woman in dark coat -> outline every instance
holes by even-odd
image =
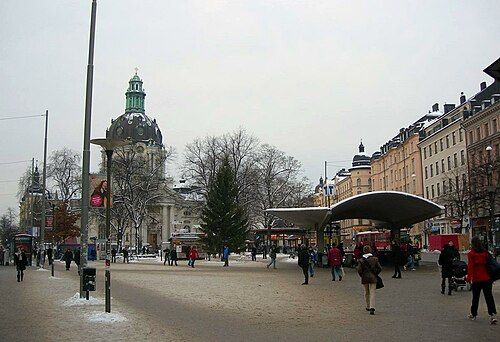
[[[71,263],[73,259],[73,254],[69,248],[68,248],[66,252],[64,254],[63,258],[66,264],[66,270],[69,271]]]
[[[394,239],[392,241],[391,247],[392,251],[392,255],[394,266],[394,274],[391,278],[401,278],[401,273],[400,266],[402,257],[401,255],[401,251],[399,246]]]
[[[299,251],[298,258],[298,264],[302,269],[304,276],[305,279],[302,285],[307,285],[308,283],[309,276],[308,272],[309,266],[309,257],[310,259],[309,253],[305,245],[301,245],[301,250]]]
[[[375,295],[377,280],[377,276],[381,271],[381,266],[377,258],[371,254],[371,247],[368,245],[363,247],[363,256],[359,259],[359,263],[357,269],[358,273],[361,278],[361,282],[363,285],[365,290],[366,310],[369,311],[372,316],[375,311]]]
[[[14,264],[16,265],[17,275],[17,282],[23,281],[24,274],[24,270],[26,269],[27,262],[27,258],[25,253],[23,249],[19,248],[17,253],[15,253],[14,258]]]
[[[441,270],[442,279],[441,286],[441,293],[444,294],[445,292],[445,284],[447,278],[448,280],[448,295],[452,294],[451,278],[453,274],[453,260],[460,257],[457,249],[453,245],[453,243],[450,239],[447,244],[444,245],[439,258],[438,262],[442,269]]]
[[[177,255],[176,249],[177,248],[173,247],[172,248],[170,251],[170,260],[169,265],[172,267],[175,261],[175,266],[178,266],[177,261],[178,260]]]

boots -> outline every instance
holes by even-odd
[[[441,285],[441,294],[445,294],[445,285]]]
[[[452,289],[450,286],[448,290],[448,295],[451,296],[452,294]]]
[[[17,282],[20,282],[20,275],[18,272],[17,277]]]

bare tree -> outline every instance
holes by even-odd
[[[154,154],[139,153],[137,148],[126,148],[117,149],[113,157],[113,206],[115,211],[119,211],[122,215],[125,214],[121,222],[116,221],[118,230],[118,234],[124,228],[128,220],[133,224],[135,233],[135,240],[136,254],[139,250],[141,226],[147,217],[148,208],[158,203],[165,196],[165,177],[164,173],[166,160],[171,156],[163,149]]]
[[[462,166],[444,173],[442,179],[442,193],[436,202],[446,207],[446,216],[460,220],[460,231],[462,228],[464,218],[469,212],[469,207],[471,194],[467,177],[467,166]]]
[[[0,217],[0,239],[1,237],[0,245],[6,244],[7,247],[12,241],[13,243],[14,238],[17,233],[19,228],[15,223],[17,216],[13,208],[8,208],[6,213]]]
[[[70,199],[77,197],[81,192],[81,177],[80,154],[67,148],[62,148],[64,149],[54,151],[49,158],[49,162],[47,166],[47,177],[51,179],[54,183],[53,192],[57,191],[60,200],[66,203],[69,203]]]

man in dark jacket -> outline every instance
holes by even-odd
[[[66,270],[69,271],[71,263],[73,259],[73,254],[69,248],[68,248],[63,257],[64,260],[66,264]]]
[[[25,253],[23,249],[19,248],[17,253],[14,254],[14,264],[16,265],[17,275],[17,282],[23,281],[24,275],[24,271],[26,268],[27,262],[27,258]]]
[[[401,278],[401,273],[400,266],[402,258],[401,253],[400,247],[399,246],[396,242],[395,240],[392,240],[391,246],[392,252],[392,257],[394,265],[394,274],[391,278]]]
[[[441,276],[442,274],[441,293],[444,294],[445,292],[445,285],[446,277],[448,280],[448,295],[452,294],[451,278],[453,274],[452,266],[453,268],[453,260],[460,259],[460,255],[458,251],[454,246],[452,241],[450,239],[447,244],[444,245],[438,260],[439,265],[441,265],[442,271]]]
[[[308,283],[309,276],[308,272],[309,264],[309,253],[305,245],[303,244],[302,243],[301,248],[301,249],[298,256],[298,265],[302,268],[305,280],[302,284],[303,285],[307,285]]]
[[[173,266],[175,262],[175,266],[178,266],[177,262],[178,258],[177,259],[177,254],[175,246],[173,246],[170,251],[170,259],[169,266]]]

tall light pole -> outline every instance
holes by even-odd
[[[46,190],[46,179],[47,157],[47,143],[48,137],[47,139],[48,127],[48,118],[49,114],[47,109],[46,111],[45,116],[45,124],[44,147],[44,157],[43,161],[42,184],[42,199],[41,197],[42,204],[41,219],[41,223],[40,248],[39,253],[41,253],[40,258],[40,267],[42,268],[44,267],[45,239],[46,214],[45,211],[46,210],[45,206],[46,200],[45,202]]]
[[[93,79],[93,66],[94,52],[95,28],[97,5],[97,1],[93,0],[92,3],[90,29],[89,48],[86,85],[86,99],[85,106],[83,150],[82,157],[82,186],[81,209],[81,234],[80,238],[81,242],[80,265],[80,269],[87,266],[87,254],[88,232],[88,214],[90,197],[89,194],[89,185],[90,155],[90,139],[91,119],[92,101]],[[80,298],[84,297],[83,291],[84,279],[83,272],[80,272]]]
[[[91,143],[100,146],[105,150],[106,156],[106,164],[107,184],[105,208],[106,212],[106,223],[105,230],[106,244],[105,251],[106,249],[105,272],[105,311],[110,314],[111,311],[111,280],[110,269],[111,257],[110,252],[111,248],[110,231],[110,217],[111,197],[110,195],[112,187],[111,180],[111,176],[112,156],[115,148],[129,144],[131,141],[120,139],[105,139],[102,138],[98,139],[94,139],[90,140]]]
[[[487,237],[488,237],[488,248],[495,254],[496,243],[495,242],[495,235],[493,231],[495,226],[494,218],[495,202],[495,187],[493,184],[493,167],[491,157],[492,146],[486,146],[487,156],[487,188],[489,199],[489,229]]]

